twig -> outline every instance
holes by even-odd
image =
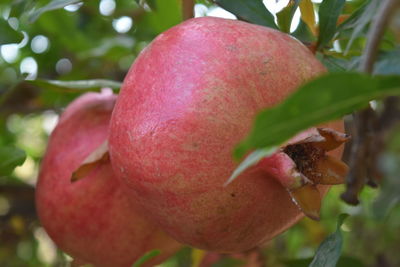
[[[193,0],[182,0],[182,14],[183,20],[186,20],[194,17],[194,7],[195,1]]]
[[[377,156],[381,151],[383,140],[382,127],[379,126],[379,118],[374,110],[370,107],[353,114],[353,120],[355,132],[353,135],[353,141],[351,144],[349,163],[350,171],[346,180],[347,186],[347,191],[341,195],[343,200],[350,204],[358,204],[358,194],[366,183],[372,186],[376,186],[374,177],[380,173],[376,164]],[[373,71],[373,66],[378,53],[378,49],[388,23],[396,7],[400,4],[400,0],[384,0],[373,21],[367,36],[367,42],[359,68],[360,72],[371,74]]]
[[[400,2],[399,0],[384,0],[383,3],[374,18],[373,22],[369,31],[367,35],[367,42],[364,50],[362,59],[359,68],[360,72],[364,72],[370,74],[373,70],[373,66],[377,55],[380,42],[384,34],[386,27],[390,20],[396,8]]]

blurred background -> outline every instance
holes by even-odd
[[[34,191],[41,159],[45,151],[47,139],[58,121],[59,114],[68,103],[87,90],[96,90],[112,81],[121,82],[138,53],[158,34],[182,21],[180,0],[156,0],[150,1],[118,0],[69,1],[70,5],[41,13],[37,10],[50,2],[43,0],[1,0],[0,5],[0,220],[0,266],[70,266],[71,258],[55,246],[39,223],[35,212]],[[400,198],[400,180],[398,176],[400,165],[400,137],[395,130],[382,162],[386,177],[378,189],[365,188],[361,195],[361,204],[352,207],[340,200],[340,194],[345,190],[344,186],[335,186],[324,200],[321,221],[316,222],[306,218],[259,250],[239,255],[218,255],[185,248],[160,266],[199,266],[200,262],[212,262],[211,266],[248,266],[257,261],[264,261],[269,266],[307,266],[320,243],[331,233],[335,231],[338,215],[345,212],[351,215],[341,227],[344,237],[343,252],[338,266],[400,266],[400,206],[396,204]],[[355,67],[365,42],[365,31],[375,10],[371,7],[368,14],[364,14],[364,27],[354,33],[355,27],[343,29],[336,40],[330,43],[330,47],[318,55],[331,71],[342,71]],[[386,34],[381,48],[388,51],[381,54],[377,67],[377,72],[400,74],[400,51],[397,45],[399,41],[399,16],[396,17],[393,29]],[[235,15],[207,0],[198,0],[195,5],[195,16],[216,16],[235,19]],[[306,43],[312,40],[312,30],[305,31],[305,22],[300,19],[300,12],[296,9],[289,31]],[[274,16],[288,5],[289,0],[271,1],[262,1]],[[355,0],[346,2],[343,15],[347,17],[368,1]],[[84,86],[78,83],[69,84],[49,82],[49,80],[66,81],[83,81]],[[95,85],[87,85],[85,81],[96,79]],[[20,166],[14,168],[7,167],[10,162]],[[313,1],[317,12],[320,1]]]

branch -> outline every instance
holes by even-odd
[[[367,42],[363,54],[362,60],[359,68],[360,72],[372,73],[374,63],[376,59],[380,42],[385,32],[387,24],[388,24],[396,8],[400,4],[400,0],[383,0],[383,4],[375,16],[372,24],[367,36]]]
[[[370,106],[367,108],[353,114],[353,119],[354,129],[350,152],[349,163],[350,171],[346,180],[347,190],[340,196],[345,202],[355,205],[359,203],[358,194],[366,183],[374,188],[376,185],[375,178],[380,176],[380,172],[377,163],[378,157],[382,150],[384,142],[383,140],[385,135],[379,122],[382,116],[386,116],[384,111],[380,118]],[[360,72],[371,74],[373,71],[373,66],[378,53],[379,46],[391,17],[396,8],[400,4],[400,0],[385,0],[375,16],[367,36],[367,43],[364,50],[362,60],[359,68]],[[384,108],[392,109],[392,106]]]
[[[183,20],[186,20],[194,17],[194,9],[195,1],[193,0],[182,0],[182,14]]]

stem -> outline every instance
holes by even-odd
[[[182,0],[182,16],[183,20],[185,20],[190,19],[194,17],[194,7],[195,1],[193,0]]]

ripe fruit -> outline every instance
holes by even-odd
[[[112,172],[111,164],[105,158],[81,180],[71,183],[72,172],[78,168],[87,156],[106,140],[108,133],[108,126],[116,96],[109,92],[86,94],[74,101],[65,111],[50,138],[46,154],[42,163],[36,194],[36,201],[39,218],[45,229],[57,245],[64,251],[81,262],[91,263],[97,266],[129,266],[146,252],[155,249],[160,249],[163,253],[151,263],[159,263],[178,249],[179,245],[159,230],[155,225],[144,218],[144,213],[134,202],[130,203],[123,193],[120,184]]]
[[[298,86],[305,81],[326,70],[301,43],[287,35],[271,29],[238,21],[207,17],[190,20],[170,29],[156,38],[139,56],[126,77],[111,120],[110,155],[116,173],[130,190],[132,198],[137,199],[153,219],[167,232],[180,241],[202,249],[224,252],[245,251],[281,233],[300,219],[302,214],[292,201],[287,191],[265,167],[245,172],[227,187],[223,186],[237,164],[232,158],[233,147],[249,132],[255,114],[262,109],[280,102]],[[333,123],[325,126],[341,130],[341,123]]]

